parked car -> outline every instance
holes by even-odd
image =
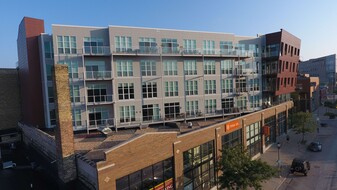
[[[294,174],[295,172],[297,173],[301,173],[305,175],[306,177],[307,175],[307,174],[310,169],[310,163],[307,161],[302,159],[296,158],[294,158],[292,162],[292,164],[290,168],[290,173]]]
[[[322,151],[322,144],[320,142],[316,141],[317,142],[311,142],[308,147],[309,150],[315,152]]]
[[[15,168],[16,167],[16,163],[15,163],[11,161],[6,161],[8,162],[3,162],[2,165],[3,169]]]

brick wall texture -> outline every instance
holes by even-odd
[[[20,95],[18,73],[17,69],[0,69],[0,130],[8,129],[12,128],[16,128],[17,124],[21,117],[20,99]]]

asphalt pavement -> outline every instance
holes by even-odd
[[[279,189],[282,184],[284,183],[288,176],[290,167],[292,161],[294,157],[301,158],[306,158],[305,154],[307,151],[307,147],[310,142],[315,140],[319,135],[323,135],[330,132],[324,127],[318,126],[319,130],[313,132],[305,135],[306,144],[301,143],[302,138],[302,134],[295,134],[295,132],[290,129],[287,134],[284,134],[277,138],[277,142],[281,144],[279,151],[276,143],[270,146],[265,153],[261,154],[260,159],[275,167],[280,167],[278,175],[263,183],[262,189],[267,190],[275,190]],[[324,107],[321,107],[313,112],[314,116],[319,118],[319,123],[326,123],[324,122],[330,119],[323,114],[328,110]],[[277,162],[278,158],[278,154],[280,158],[279,163]],[[288,134],[289,140],[286,139]]]

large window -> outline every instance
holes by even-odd
[[[162,38],[164,39],[161,40],[162,44],[162,53],[169,53],[167,54],[174,53],[179,53],[178,46],[180,45],[177,43],[177,39]]]
[[[132,50],[132,38],[128,36],[115,36],[115,44],[116,52],[131,52]]]
[[[216,81],[214,80],[205,80],[204,83],[204,93],[207,94],[216,94]]]
[[[156,76],[156,62],[154,61],[146,60],[142,60],[141,63],[141,70],[142,76]]]
[[[231,113],[235,110],[233,110],[234,104],[234,99],[230,97],[231,98],[226,98],[222,99],[222,108],[224,111],[224,113]]]
[[[127,99],[134,99],[134,84],[132,83],[118,83],[118,92],[119,98],[120,100]]]
[[[259,91],[259,85],[260,87],[259,82],[259,78],[254,78],[256,79],[250,79],[250,91]]]
[[[61,54],[75,54],[77,53],[76,44],[76,37],[74,36],[57,36],[58,48],[58,53]]]
[[[163,62],[164,66],[164,75],[168,76],[168,75],[172,76],[174,75],[178,75],[177,62],[178,61],[172,60],[166,60]]]
[[[174,190],[174,184],[173,159],[169,158],[152,165],[137,171],[133,173],[123,177],[116,180],[116,190],[133,190],[137,189],[152,190]]]
[[[80,126],[82,125],[81,116],[81,110],[79,109],[73,109],[73,114],[72,112],[73,116],[72,118],[73,120],[73,126]]]
[[[185,95],[198,95],[198,81],[196,80],[192,80],[190,81],[185,81],[185,87],[186,87],[185,91]]]
[[[176,102],[172,103],[166,103],[164,104],[165,108],[165,119],[178,118],[176,117],[180,115],[180,106],[179,102]]]
[[[249,99],[251,107],[252,108],[259,108],[260,106],[260,98],[261,100],[260,95],[252,95],[254,96],[250,96]]]
[[[196,54],[198,53],[196,47],[196,40],[189,39],[185,39],[183,40],[184,42],[184,53],[189,54]]]
[[[221,54],[230,55],[232,54],[233,48],[233,43],[230,41],[220,41],[220,46]]]
[[[240,93],[241,92],[247,92],[247,90],[246,86],[247,86],[246,82],[246,78],[237,78],[235,81],[236,88],[236,92]]]
[[[140,39],[139,37],[139,43],[140,53],[158,53],[157,42],[156,44],[156,39],[154,38],[141,37]]]
[[[87,90],[88,102],[95,102],[93,103],[100,102],[107,102],[107,101],[111,102],[112,100],[112,96],[111,94],[107,94],[107,85],[101,84],[90,84],[92,85],[88,85]]]
[[[216,185],[215,181],[214,146],[213,141],[208,142],[201,145],[188,150],[183,153],[184,171],[184,190],[205,189],[210,189]]]
[[[195,60],[185,60],[184,63],[184,71],[185,75],[197,75],[197,65]]]
[[[142,92],[143,98],[150,98],[157,97],[157,82],[143,82],[142,85]]]
[[[117,76],[120,77],[126,77],[133,76],[133,62],[130,60],[117,60],[116,62],[117,72]]]
[[[242,145],[242,129],[241,129],[234,131],[226,135],[222,136],[222,149],[228,148],[232,148],[239,145]]]
[[[143,105],[142,108],[143,117],[143,121],[151,121],[155,120],[153,121],[159,120],[160,117],[159,112],[159,105],[157,104],[151,104],[149,105]]]
[[[204,74],[206,75],[215,74],[215,61],[204,61]]]
[[[186,115],[189,116],[194,116],[199,115],[200,111],[199,110],[198,101],[186,101]]]
[[[237,104],[237,108],[242,111],[245,110],[247,110],[247,97],[245,96],[240,96],[238,97],[237,98],[237,102],[236,100]]]
[[[261,129],[260,122],[257,122],[248,126],[246,126],[246,132],[247,146],[247,150],[248,154],[252,157],[261,152],[261,136],[260,131]]]
[[[209,100],[205,100],[205,109],[206,111],[204,112],[209,113],[215,113],[216,111],[216,99],[211,99]]]
[[[243,44],[236,44],[236,51],[237,55],[240,55],[245,56],[245,46],[247,45]]]
[[[84,52],[87,54],[101,54],[110,53],[104,49],[103,40],[102,38],[94,37],[84,37]]]
[[[215,42],[212,40],[203,40],[203,50],[204,54],[215,54]]]
[[[54,103],[54,88],[49,86],[48,86],[48,99],[49,103]]]
[[[70,92],[71,102],[80,102],[80,97],[81,99],[80,94],[80,89],[79,85],[71,85],[70,88]]]
[[[286,133],[286,112],[280,112],[278,115],[278,121],[279,133],[280,135]]]
[[[135,117],[135,106],[120,106],[119,108],[120,118],[120,122],[122,123],[135,121],[136,120]]]
[[[108,118],[109,120],[109,112],[107,108],[100,107],[96,107],[88,110],[89,112],[89,125],[94,126],[105,125],[105,122]]]
[[[46,59],[50,59],[54,58],[53,49],[51,41],[45,41],[44,44],[44,51],[45,57]]]
[[[222,79],[222,93],[232,93],[233,91],[233,79]]]
[[[165,96],[167,97],[178,96],[178,81],[166,81],[165,84]]]
[[[221,61],[221,73],[224,74],[233,74],[233,64],[234,64],[233,60],[225,60]]]

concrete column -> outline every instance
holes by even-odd
[[[57,124],[55,128],[56,157],[58,169],[58,175],[60,180],[65,183],[69,182],[77,178],[76,167],[74,149],[74,138],[73,131],[71,110],[70,95],[69,87],[68,68],[66,65],[60,65],[58,64],[53,67],[54,87],[55,107]]]

